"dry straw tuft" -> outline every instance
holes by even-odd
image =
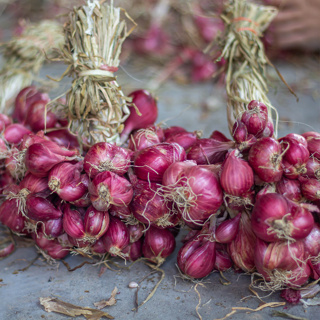
[[[69,22],[64,26],[65,38],[65,44],[60,53],[60,57],[68,66],[62,77],[67,75],[74,78],[71,87],[66,94],[67,101],[64,112],[68,115],[70,131],[85,140],[87,144],[91,145],[99,141],[106,141],[119,143],[119,135],[123,128],[123,123],[129,114],[130,99],[125,96],[117,82],[114,74],[118,69],[122,44],[132,31],[135,24],[125,11],[119,8],[115,8],[112,0],[110,5],[96,0],[88,1],[86,5],[74,9],[69,16]],[[134,26],[128,31],[127,24],[130,20]]]
[[[264,103],[268,108],[269,112],[269,116],[275,120],[275,135],[277,131],[278,114],[276,110],[272,105],[267,97],[268,89],[268,84],[266,72],[266,66],[270,63],[265,54],[263,43],[260,39],[272,20],[277,14],[277,9],[273,7],[259,5],[243,0],[234,0],[227,2],[224,12],[221,16],[225,25],[225,32],[221,40],[222,53],[220,58],[224,58],[227,62],[226,81],[226,89],[228,98],[227,105],[227,113],[229,129],[232,133],[232,126],[239,115],[245,111],[248,103],[252,100],[258,100]]]
[[[2,44],[2,52],[4,60],[3,64],[3,68],[0,72],[0,113],[12,114],[12,101],[21,89],[31,84],[32,80],[36,77],[46,59],[46,56],[53,58],[55,53],[54,49],[62,46],[64,41],[63,34],[63,27],[57,22],[48,20],[44,20],[39,23],[27,25],[21,35],[15,37],[9,42]]]

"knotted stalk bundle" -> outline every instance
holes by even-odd
[[[265,54],[264,47],[261,38],[264,32],[277,13],[277,9],[273,7],[259,5],[243,0],[232,0],[226,4],[224,12],[221,16],[225,24],[225,32],[221,40],[222,53],[221,56],[227,61],[226,80],[227,104],[227,114],[229,129],[231,133],[233,125],[238,116],[245,111],[248,103],[252,100],[258,100],[264,103],[268,107],[269,113],[269,117],[273,118],[275,122],[275,136],[277,131],[278,116],[277,111],[272,105],[267,97],[268,89],[266,70],[266,66],[270,63]]]
[[[44,20],[39,23],[27,25],[21,35],[15,37],[10,41],[2,45],[2,50],[4,61],[3,68],[0,72],[0,113],[12,114],[12,107],[10,103],[16,96],[21,89],[31,84],[32,80],[37,76],[47,56],[53,58],[56,53],[53,49],[61,47],[64,41],[63,34],[63,27],[57,22],[48,20]]]
[[[91,145],[99,141],[119,142],[119,135],[123,128],[123,123],[129,114],[130,99],[125,96],[117,82],[114,74],[118,69],[122,44],[133,29],[128,31],[127,24],[128,20],[135,24],[123,9],[113,7],[113,0],[110,5],[101,0],[100,4],[97,0],[88,1],[86,5],[76,8],[69,14],[69,22],[64,26],[65,44],[60,54],[60,60],[64,61],[68,66],[62,77],[67,75],[74,78],[71,87],[66,93],[66,104],[63,111],[68,115],[70,131]]]

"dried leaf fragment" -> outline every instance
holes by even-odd
[[[115,297],[118,292],[118,288],[116,287],[115,287],[112,292],[110,298],[106,300],[102,300],[98,302],[94,303],[95,307],[96,307],[100,310],[108,306],[112,306],[116,304],[117,302],[116,298]]]
[[[74,317],[82,315],[89,320],[100,320],[103,316],[109,319],[113,319],[115,318],[105,312],[99,310],[86,307],[82,307],[74,305],[52,297],[46,297],[44,298],[40,298],[40,304],[44,306],[45,311],[50,312],[55,312],[63,314],[69,316]]]

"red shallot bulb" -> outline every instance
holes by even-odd
[[[145,129],[141,129],[135,132],[130,136],[129,141],[128,147],[129,149],[134,151],[138,151],[151,146],[157,144],[161,142],[159,137],[155,131],[147,128]]]
[[[50,171],[48,177],[48,185],[51,191],[57,193],[61,199],[67,201],[71,202],[75,201],[79,199],[87,193],[88,187],[88,175],[81,175],[83,164],[82,162],[78,162],[77,164],[73,164],[69,162],[63,162],[54,166]]]
[[[98,174],[89,184],[89,191],[90,197],[92,204],[97,210],[102,211],[106,211],[112,204],[116,206],[127,206],[131,202],[133,195],[133,191],[131,183],[127,179],[123,178],[112,172],[108,171],[105,171]]]
[[[0,222],[4,225],[10,228],[14,233],[21,234],[26,234],[25,227],[26,218],[19,212],[19,209],[17,203],[15,199],[11,199],[11,200],[8,199],[3,202],[0,207]]]
[[[35,240],[37,246],[53,259],[62,259],[68,255],[70,251],[70,248],[61,244],[58,239],[54,239],[50,240],[45,238],[45,236],[42,232],[38,232],[36,237]]]
[[[131,220],[132,218],[132,213],[129,206],[119,206],[111,205],[109,209],[109,213],[113,216],[115,216],[121,219],[122,220]]]
[[[250,218],[246,212],[242,212],[239,226],[239,230],[237,234],[235,239],[228,245],[228,251],[232,260],[237,267],[246,272],[252,272],[255,270],[254,255],[254,246],[256,241],[256,237],[251,227]]]
[[[261,135],[265,129],[268,120],[267,107],[262,103],[256,100],[252,100],[248,105],[248,110],[243,113],[241,117],[241,120],[245,125],[247,127],[248,133],[257,136]]]
[[[140,258],[142,257],[142,247],[143,241],[141,237],[140,239],[132,243],[131,243],[123,249],[122,250],[122,254],[125,259],[131,261],[135,261]]]
[[[8,115],[0,113],[0,122],[1,124],[0,123],[1,131],[0,129],[1,133],[5,128],[11,124],[12,124],[12,120]]]
[[[306,259],[310,257],[317,257],[320,253],[320,225],[319,223],[315,223],[313,228],[309,234],[309,235],[304,238],[303,240],[305,252],[305,257]]]
[[[234,150],[227,155],[226,159],[223,164],[220,179],[221,186],[226,193],[232,196],[240,197],[250,191],[254,183],[254,178],[253,171],[247,161],[244,160],[239,157],[239,151]]]
[[[21,124],[9,124],[11,125],[7,126],[3,133],[3,136],[6,141],[10,144],[17,145],[21,142],[24,136],[31,133],[31,131],[23,125]]]
[[[55,127],[55,126],[57,122],[57,118],[55,114],[51,111],[49,110],[48,109],[46,113],[46,105],[48,102],[48,100],[38,100],[31,105],[28,111],[26,122],[31,128],[34,132]]]
[[[191,147],[187,152],[187,159],[196,161],[198,165],[202,165],[213,164],[223,161],[229,149],[233,148],[235,144],[233,141],[223,142],[218,140],[212,139],[198,139]]]
[[[95,241],[105,234],[109,226],[110,219],[107,211],[104,212],[96,210],[93,206],[90,206],[87,210],[85,214],[83,222],[84,224],[84,229],[86,234],[86,238],[93,238]]]
[[[303,177],[310,178],[318,179],[320,182],[320,160],[312,156],[311,156],[308,161],[306,165],[307,172],[303,175]]]
[[[217,70],[217,66],[210,56],[205,54],[201,51],[196,51],[193,56],[192,59],[191,80],[194,82],[198,82],[205,81],[211,79],[213,75]]]
[[[220,243],[229,243],[234,240],[238,232],[240,219],[241,218],[241,214],[239,214],[235,217],[224,221],[219,225],[217,227],[215,231],[215,240]]]
[[[130,209],[135,218],[139,221],[147,225],[154,224],[159,226],[166,227],[173,225],[165,217],[169,217],[170,213],[169,209],[167,206],[166,200],[161,194],[158,189],[158,185],[154,183],[150,183],[143,181],[138,181],[134,186],[134,195],[131,203],[130,204]]]
[[[307,142],[303,136],[296,134],[291,133],[278,140],[281,142],[283,151],[285,152],[283,158],[283,166],[284,174],[287,178],[291,179],[295,179],[302,175],[306,173],[306,165],[309,159],[310,154],[307,147]]]
[[[281,195],[276,193],[271,193],[261,196],[256,202],[251,217],[252,227],[257,237],[268,242],[274,242],[282,239],[291,240],[297,240],[305,238],[309,234],[313,227],[314,221],[312,214],[308,210],[297,205],[291,202]]]
[[[48,178],[46,177],[38,177],[30,173],[27,173],[26,175],[20,183],[19,186],[21,190],[24,189],[30,190],[28,191],[32,193],[37,193],[46,191],[48,188]]]
[[[86,236],[85,231],[83,219],[79,211],[71,209],[69,204],[68,204],[64,207],[63,222],[63,227],[65,232],[71,237],[77,239],[82,239]]]
[[[278,193],[284,196],[288,199],[294,201],[300,201],[302,198],[300,182],[296,180],[287,179],[283,177],[276,185],[276,189]]]
[[[47,199],[42,197],[41,194],[29,194],[26,199],[26,201],[27,217],[33,220],[38,221],[45,221],[53,219],[57,219],[61,217],[63,213],[58,209]]]
[[[87,208],[88,207],[91,205],[91,201],[89,195],[88,191],[86,194],[85,194],[80,198],[70,203],[77,207]],[[82,177],[84,176],[86,175],[82,175]],[[84,182],[83,178],[82,181],[83,182]]]
[[[172,197],[182,215],[184,221],[202,225],[212,214],[216,213],[223,202],[223,194],[217,175],[211,170],[202,166],[191,166],[181,172],[181,179],[178,179],[177,185],[172,189],[171,194]]]
[[[197,279],[202,278],[207,276],[214,270],[216,257],[216,242],[212,241],[204,231],[205,227],[198,235],[187,242],[182,246],[178,253],[177,259],[177,263],[179,268],[182,273],[188,277],[193,279]]]
[[[165,139],[169,139],[168,138],[175,135],[179,133],[186,132],[188,131],[182,127],[177,126],[174,126],[164,129],[164,135]]]
[[[225,271],[229,269],[233,266],[233,263],[231,259],[229,254],[223,249],[218,249],[218,245],[217,247],[216,252],[215,266],[214,268],[219,271]]]
[[[61,217],[57,219],[53,219],[45,221],[41,224],[41,229],[45,236],[51,239],[54,238],[56,238],[64,233],[63,222],[63,221],[62,217]]]
[[[106,233],[101,238],[107,251],[108,252],[113,256],[122,256],[121,250],[122,251],[130,242],[130,236],[129,231],[126,226],[119,218],[115,217],[110,217],[110,222],[109,227]]]
[[[246,125],[239,119],[237,119],[233,126],[232,136],[236,142],[241,143],[247,140],[248,135],[248,131]]]
[[[209,138],[219,141],[224,142],[230,142],[231,140],[227,138],[224,134],[217,130],[216,130],[212,132]]]
[[[316,132],[307,132],[301,135],[306,139],[307,143],[307,146],[310,153],[312,155],[319,160],[320,160],[320,133]]]
[[[177,143],[181,146],[186,150],[190,148],[197,140],[197,133],[195,132],[181,132],[174,135],[171,135],[168,139],[164,140],[168,143],[173,143],[173,142]]]
[[[127,227],[129,231],[130,237],[130,243],[133,243],[139,240],[144,234],[145,226],[143,224],[139,223],[138,224],[132,225],[128,225]]]
[[[150,228],[145,232],[145,236],[142,247],[142,250],[144,257],[153,262],[159,266],[163,263],[168,256],[172,254],[174,250],[176,245],[174,237],[170,231],[166,229],[161,229],[156,227],[150,226]]]
[[[119,175],[124,175],[128,171],[130,164],[131,151],[127,149],[105,142],[100,142],[93,145],[89,150],[86,155],[84,159],[84,169],[89,176],[93,179],[97,175],[102,172],[106,171],[110,171],[115,173]]]
[[[146,181],[157,182],[161,182],[163,175],[166,170],[172,163],[186,160],[186,154],[184,150],[181,146],[176,143],[161,143],[156,145],[146,148],[138,152],[136,156],[135,155],[134,166],[135,172],[138,178]]]
[[[64,147],[68,149],[79,149],[79,143],[77,138],[75,135],[71,134],[69,130],[65,129],[58,129],[60,130],[56,130],[49,132],[47,132],[46,135],[48,137],[54,142],[60,146]]]
[[[158,114],[158,110],[156,101],[148,91],[144,90],[136,90],[128,96],[132,98],[132,102],[136,108],[130,106],[130,115],[126,120],[124,124],[124,128],[121,134],[121,140],[122,142],[126,141],[129,135],[133,130],[145,128],[151,125],[156,121]]]
[[[41,177],[46,177],[51,169],[57,164],[66,161],[72,160],[74,158],[69,158],[69,156],[61,155],[56,152],[56,150],[52,151],[52,149],[46,146],[42,143],[35,143],[30,146],[27,150],[25,156],[25,163],[27,168],[30,172],[36,176]],[[70,151],[71,157],[75,155],[75,152]]]
[[[282,149],[280,143],[276,140],[272,138],[266,137],[258,140],[250,149],[248,157],[248,161],[250,165],[261,180],[269,183],[278,181],[282,178],[283,170],[281,165],[282,161]]]
[[[91,244],[90,251],[93,255],[103,255],[108,252],[107,251],[103,243],[102,239],[98,239],[92,246]]]
[[[310,178],[308,179],[300,177],[299,180],[301,183],[301,187],[302,193],[306,199],[310,200],[311,201],[315,201],[320,200],[320,182],[319,180]]]
[[[20,123],[24,124],[30,107],[34,102],[41,100],[45,100],[49,103],[49,97],[46,93],[42,93],[37,90],[35,86],[30,86],[21,90],[18,94],[15,101],[15,107],[13,115],[13,118],[19,122]]]

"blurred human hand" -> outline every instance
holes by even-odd
[[[320,0],[265,0],[266,4],[278,7],[279,13],[270,27],[269,33],[271,33],[274,43],[273,45],[278,49],[290,49],[313,50],[320,50]]]

